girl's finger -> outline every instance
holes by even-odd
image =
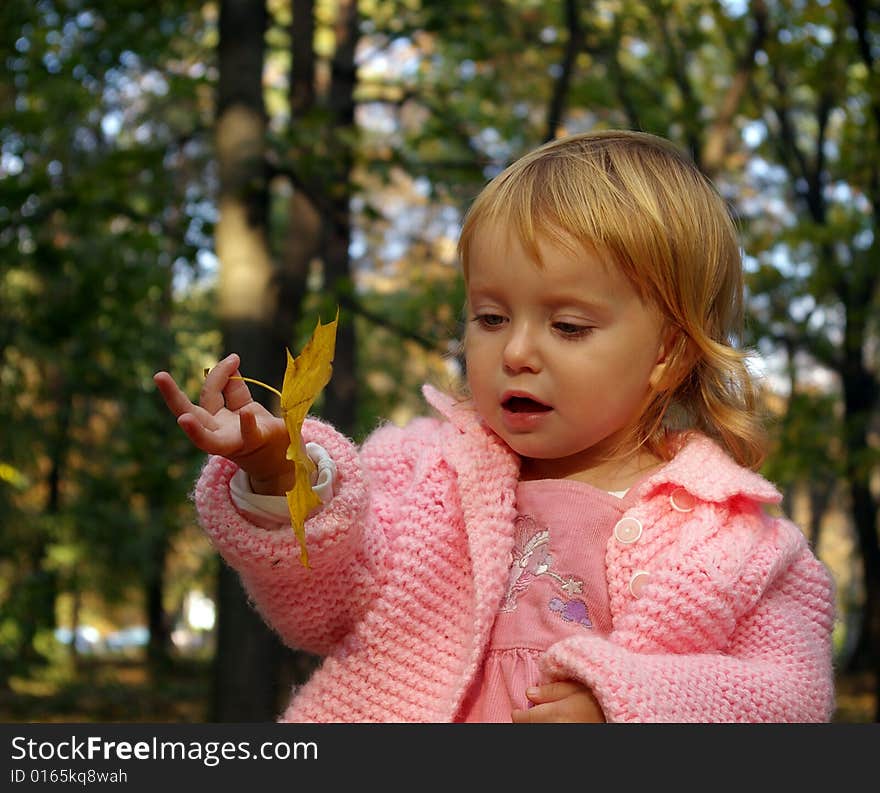
[[[216,450],[214,450],[210,433],[196,418],[192,413],[183,413],[178,418],[178,424],[193,444],[201,450],[207,453],[212,453]]]
[[[511,721],[517,724],[540,723],[550,723],[559,721],[556,709],[549,703],[544,705],[539,705],[526,709],[519,709],[511,711]]]
[[[580,691],[582,687],[575,683],[570,681],[558,681],[542,685],[531,687],[526,690],[526,695],[529,700],[534,703],[544,703],[556,701],[564,698]]]
[[[226,407],[232,411],[237,411],[254,401],[248,385],[244,381],[232,378],[237,377],[242,377],[237,367],[223,388],[223,395]]]
[[[511,712],[511,720],[513,724],[529,723],[533,723],[530,711],[532,709],[516,709]]]
[[[237,371],[239,363],[239,356],[233,353],[224,358],[208,371],[199,398],[199,405],[211,414],[215,414],[225,406],[224,396],[223,392],[230,377]]]
[[[244,449],[256,448],[259,444],[261,439],[261,433],[257,421],[256,415],[250,411],[244,410],[239,413],[240,432],[242,439],[242,445]]]
[[[199,406],[192,403],[186,395],[177,385],[171,375],[166,372],[159,372],[154,375],[154,382],[169,409],[178,419],[182,416],[188,414],[194,416],[196,420],[210,430],[216,429],[218,424],[213,414],[209,413]]]
[[[161,370],[153,376],[153,380],[170,411],[177,417],[184,413],[191,412],[195,407],[170,374]]]
[[[207,424],[199,418],[196,413],[185,413],[178,417],[178,424],[196,447],[208,454],[214,454],[227,455],[239,446],[235,439],[217,423]],[[213,422],[213,417],[207,417]]]

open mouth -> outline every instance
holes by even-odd
[[[517,396],[511,396],[503,401],[502,406],[505,410],[514,413],[530,413],[547,412],[552,408],[529,397]]]

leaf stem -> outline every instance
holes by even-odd
[[[280,398],[284,398],[280,391],[271,386],[266,384],[261,381],[252,378],[240,376],[233,376],[228,379],[242,381],[258,385],[276,394]]]

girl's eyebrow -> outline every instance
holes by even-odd
[[[555,308],[569,306],[594,311],[610,312],[616,302],[613,295],[590,293],[584,293],[579,289],[569,289],[563,288],[556,291],[548,293],[539,297],[541,303],[549,307]]]
[[[552,306],[566,305],[589,307],[587,308],[605,307],[609,306],[613,301],[594,295],[585,296],[565,291],[557,293],[551,293],[545,296],[541,300],[542,303]]]
[[[467,284],[466,293],[467,300],[474,297],[499,299],[502,295],[498,293],[502,291],[497,284],[485,284],[474,287],[472,282]]]

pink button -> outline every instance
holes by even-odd
[[[695,497],[683,487],[678,487],[670,495],[670,503],[673,508],[680,512],[688,512],[693,511],[696,503]]]
[[[638,570],[632,575],[629,585],[630,593],[636,598],[640,598],[643,593],[644,586],[648,583],[650,576],[648,572],[643,570]]]
[[[618,521],[614,527],[613,532],[615,537],[620,543],[627,544],[633,543],[639,539],[642,533],[642,523],[637,519],[633,517],[626,517]]]

